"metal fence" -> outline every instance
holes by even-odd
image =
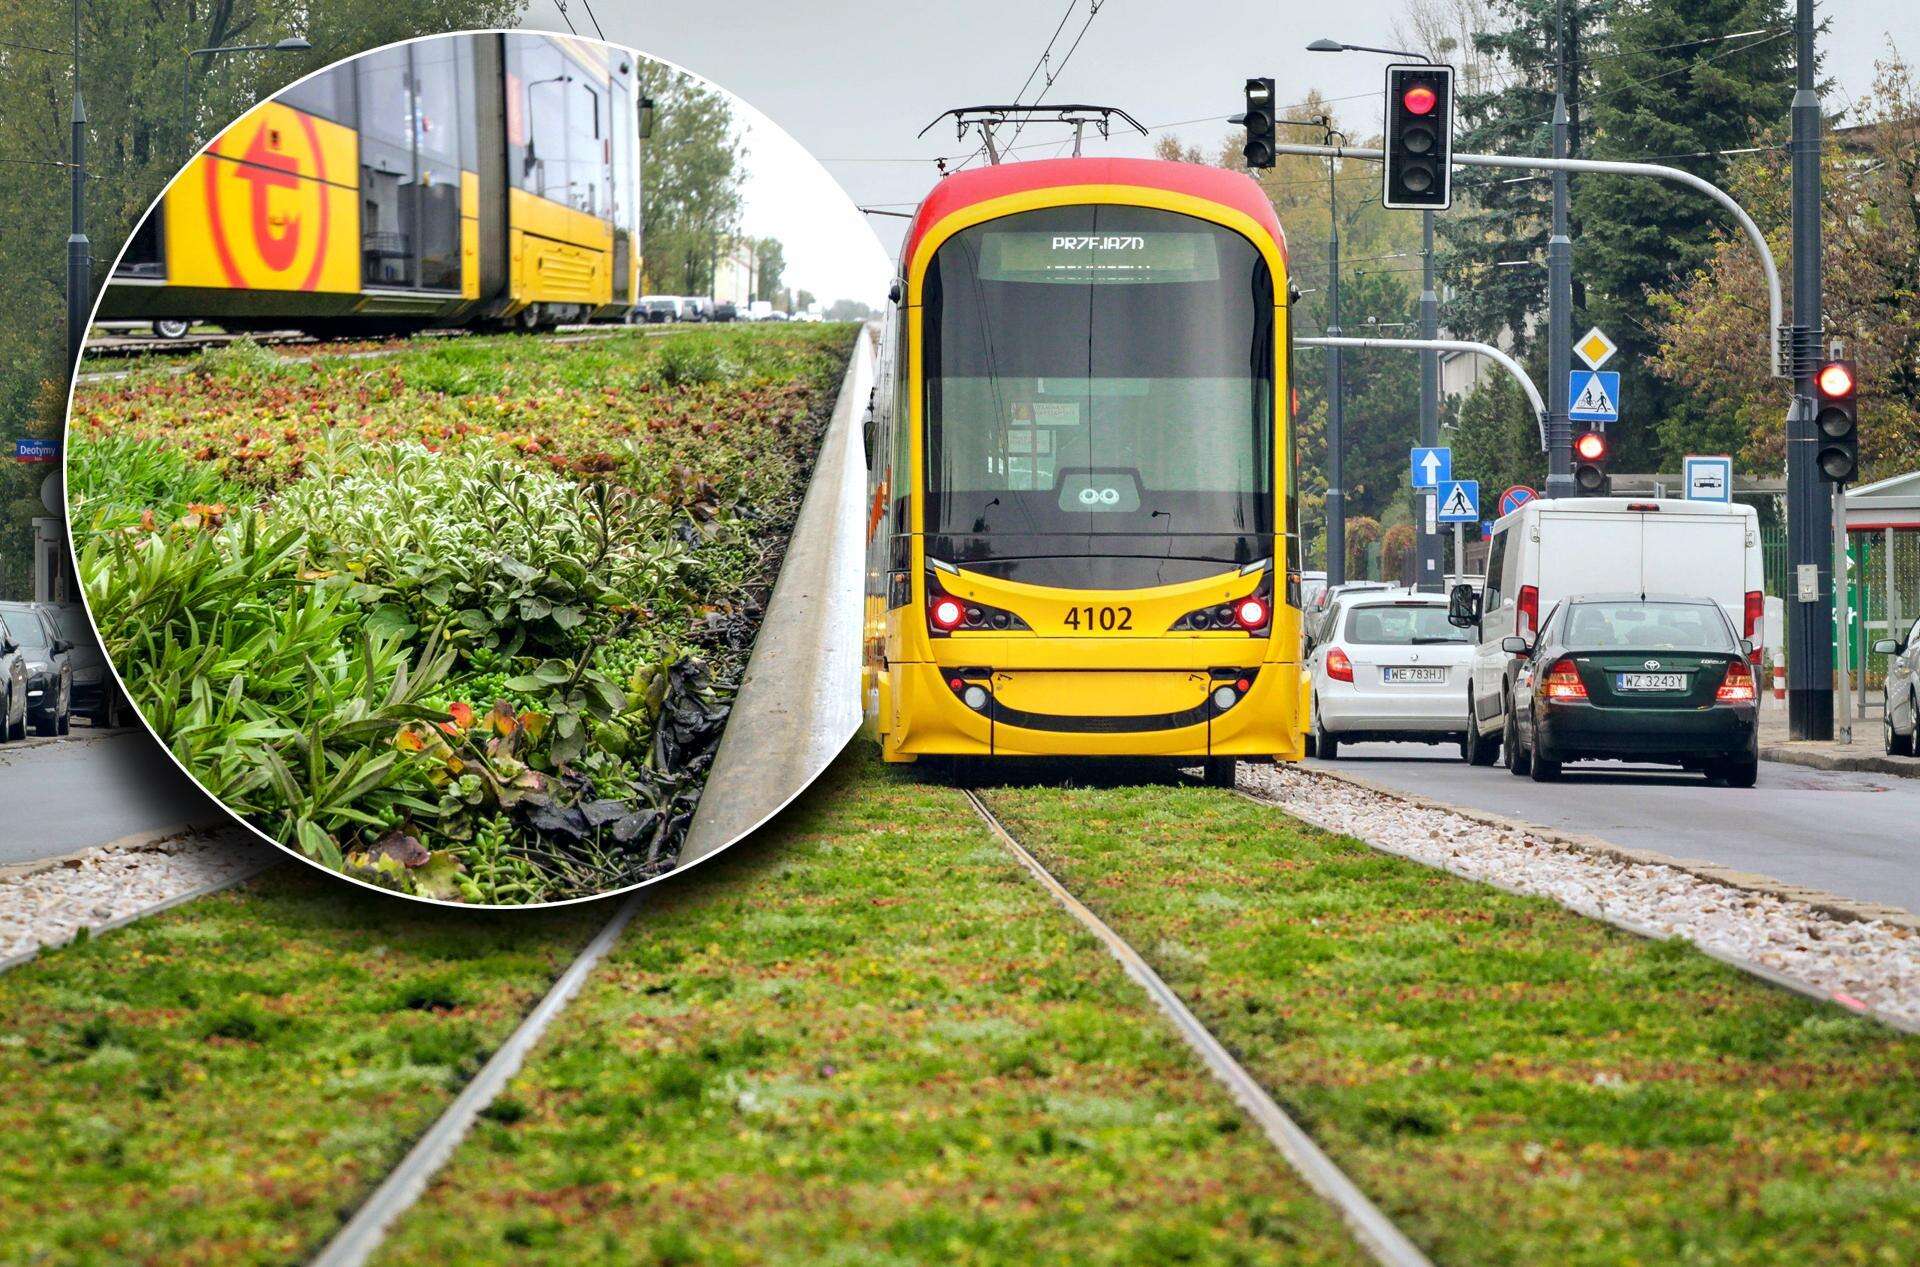
[[[1849,629],[1844,644],[1836,637],[1835,664],[1846,664],[1853,676],[1862,701],[1877,706],[1887,658],[1871,654],[1871,644],[1879,638],[1900,638],[1920,614],[1920,532],[1885,530],[1849,534]],[[1767,594],[1791,600],[1792,586],[1784,527],[1769,526],[1762,533]]]

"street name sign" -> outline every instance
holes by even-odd
[[[60,441],[55,439],[27,438],[16,438],[16,460],[23,462],[50,462],[59,460],[61,446]]]
[[[1467,523],[1479,521],[1479,488],[1477,480],[1449,480],[1439,486],[1437,494],[1438,504],[1437,519],[1444,523]]]
[[[1687,455],[1682,463],[1685,500],[1727,503],[1731,501],[1732,483],[1731,457],[1726,455]]]
[[[1574,370],[1569,372],[1569,420],[1576,422],[1608,423],[1617,421],[1619,415],[1620,375],[1617,371]]]
[[[1598,370],[1617,352],[1617,347],[1609,337],[1596,326],[1592,328],[1574,344],[1574,351],[1592,370]]]
[[[1417,447],[1410,450],[1411,481],[1414,488],[1436,488],[1451,478],[1451,449],[1446,447],[1423,448]]]

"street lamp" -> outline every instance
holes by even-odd
[[[1437,350],[1422,350],[1419,427],[1421,447],[1437,447],[1439,442],[1439,364]],[[1422,211],[1423,288],[1420,300],[1420,337],[1429,340],[1438,338],[1438,303],[1434,272],[1434,222],[1432,210]],[[1416,589],[1437,592],[1445,586],[1441,568],[1441,539],[1437,531],[1430,531],[1427,516],[1420,515],[1417,542]],[[1323,37],[1306,46],[1312,52],[1366,52],[1430,64],[1431,59],[1417,52],[1351,44]]]
[[[182,127],[188,151],[193,148],[191,71],[195,57],[203,57],[209,59],[219,55],[247,52],[302,52],[311,50],[312,44],[302,36],[291,36],[269,44],[228,45],[195,49],[185,54],[183,70],[183,102]]]

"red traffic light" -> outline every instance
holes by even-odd
[[[1605,458],[1607,453],[1607,443],[1604,437],[1598,433],[1589,432],[1581,435],[1575,440],[1574,449],[1577,456],[1583,461],[1596,462]]]
[[[1815,377],[1816,386],[1823,396],[1836,399],[1851,395],[1855,387],[1854,375],[1850,366],[1843,362],[1830,362],[1820,368]]]
[[[1407,90],[1402,96],[1402,106],[1410,113],[1420,116],[1430,114],[1435,108],[1438,102],[1437,94],[1433,89],[1425,85],[1415,85]]]

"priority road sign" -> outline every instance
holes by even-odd
[[[1569,420],[1575,422],[1606,423],[1617,421],[1619,415],[1620,377],[1619,372],[1588,370],[1574,370],[1569,372]]]
[[[1411,480],[1413,488],[1435,488],[1451,478],[1451,450],[1447,447],[1428,448],[1416,447],[1410,450]]]
[[[1575,343],[1574,351],[1592,370],[1599,370],[1617,350],[1616,344],[1596,326],[1592,328]]]
[[[1479,499],[1478,482],[1474,480],[1448,480],[1438,487],[1438,521],[1449,523],[1469,523],[1479,521]]]
[[[1513,486],[1504,491],[1499,502],[1499,514],[1503,517],[1512,513],[1528,502],[1536,499],[1539,495],[1536,490],[1528,486]]]
[[[1731,501],[1732,472],[1730,455],[1687,455],[1683,462],[1684,497],[1688,500],[1726,503]]]

